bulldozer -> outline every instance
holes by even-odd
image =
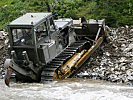
[[[82,66],[90,57],[103,41],[105,36],[106,36],[105,27],[105,20],[85,20],[85,18],[81,18],[81,20],[74,20],[70,18],[61,18],[57,20],[54,20],[53,17],[52,13],[26,13],[26,14],[22,16],[11,22],[8,26],[8,30],[10,43],[9,42],[8,50],[10,58],[6,60],[4,66],[6,70],[5,81],[5,85],[9,86],[10,79],[13,73],[15,73],[15,77],[16,81],[27,82],[47,82],[55,80],[60,80],[73,77],[82,67]]]

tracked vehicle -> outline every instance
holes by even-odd
[[[10,78],[13,72],[15,73],[15,77],[17,81],[28,82],[44,82],[72,77],[81,69],[83,64],[88,60],[91,55],[99,46],[102,42],[106,34],[105,31],[105,24],[104,20],[91,20],[87,21],[83,18],[80,23],[80,20],[73,20],[69,18],[64,18],[56,20],[53,20],[53,18],[52,13],[28,13],[24,15],[11,22],[8,26],[10,43],[8,50],[9,51],[10,59],[6,59],[6,60],[4,65],[7,71],[5,77],[5,81],[6,85],[9,85]]]

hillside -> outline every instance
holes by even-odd
[[[0,29],[1,29],[5,28],[8,23],[16,18],[21,15],[26,13],[27,12],[45,12],[50,11],[54,13],[55,14],[55,18],[60,17],[71,17],[75,19],[84,16],[88,19],[92,18],[95,19],[101,19],[105,18],[106,20],[106,24],[113,27],[125,25],[133,25],[133,0],[93,0],[32,0],[32,3],[31,0],[0,0]]]

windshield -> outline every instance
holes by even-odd
[[[23,45],[32,45],[33,44],[32,39],[32,30],[30,29],[12,29],[13,43],[13,44],[18,46]]]

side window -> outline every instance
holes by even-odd
[[[22,31],[21,29],[13,29],[12,31],[13,37],[13,41],[16,42],[23,36]]]
[[[52,16],[49,20],[50,32],[54,32],[55,30],[54,22],[53,21]]]
[[[43,23],[39,25],[36,29],[36,33],[37,41],[40,41],[41,39],[46,37],[47,36],[48,36],[46,24],[46,22],[43,22]]]

